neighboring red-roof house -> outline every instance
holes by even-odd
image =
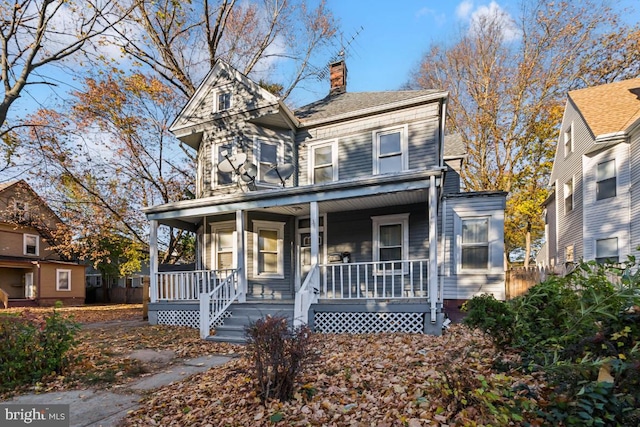
[[[24,180],[0,184],[0,307],[20,305],[52,305],[59,301],[66,305],[77,305],[85,302],[85,266],[79,264],[62,256],[54,249],[59,233],[65,231],[64,224],[60,219]]]
[[[584,260],[624,262],[628,255],[640,256],[640,190],[637,186],[640,182],[640,79],[632,79],[569,92],[550,180],[554,189],[553,196],[546,201],[546,244],[538,258],[538,264],[552,266]]]

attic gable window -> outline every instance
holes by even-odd
[[[27,203],[25,202],[15,200],[14,205],[14,216],[17,221],[22,221],[27,220],[29,215],[28,208],[29,208]]]
[[[408,169],[408,145],[407,138],[408,130],[407,126],[402,126],[404,127],[385,129],[373,132],[374,154],[374,159],[373,170],[374,174],[382,174],[400,172]]]
[[[215,105],[214,112],[220,112],[228,110],[231,108],[231,92],[227,91],[221,91],[217,93],[215,99]]]
[[[574,149],[573,144],[573,124],[571,124],[568,129],[565,130],[563,134],[564,140],[564,156],[566,157],[573,152]]]
[[[39,256],[39,236],[35,235],[25,234],[23,236],[23,255]]]
[[[596,170],[596,200],[601,200],[617,196],[616,195],[616,175],[615,160],[610,160],[598,164]]]

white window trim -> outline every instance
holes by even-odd
[[[391,133],[395,131],[400,131],[401,137],[401,154],[402,170],[405,171],[409,169],[408,160],[408,124],[404,124],[406,125],[385,128],[372,131],[373,157],[373,174],[376,175],[380,174],[379,161],[380,150],[379,147],[379,140],[378,135],[380,134]]]
[[[594,261],[598,259],[597,246],[597,242],[600,240],[617,239],[617,255],[619,264],[626,261],[626,255],[624,260],[621,254],[628,253],[627,242],[624,235],[617,233],[612,234],[602,235],[593,237],[592,246],[592,254],[593,254],[592,258]]]
[[[228,184],[218,184],[218,165],[222,159],[219,156],[219,146],[225,143],[228,143],[228,141],[222,140],[216,140],[211,142],[211,157],[212,161],[211,180],[211,185],[212,189],[221,186],[228,186],[236,184],[237,180],[237,177],[235,173],[231,173],[232,177],[232,182]],[[237,152],[237,145],[235,139],[230,143],[231,147],[229,152],[229,156],[235,155]]]
[[[618,188],[618,169],[616,159],[609,159],[603,160],[596,162],[595,173],[595,184],[596,188],[595,195],[595,200],[598,202],[602,200],[606,200],[611,199],[617,197],[619,193]],[[599,179],[598,172],[598,166],[609,162],[613,162],[614,174],[612,178],[616,181],[615,182],[615,195],[609,197],[598,199],[598,184],[606,179]],[[607,178],[607,179],[611,179],[611,178]]]
[[[576,192],[575,184],[576,186],[575,176],[573,176],[563,184],[563,208],[564,214],[565,216],[572,212],[574,212],[576,208],[575,203],[575,190]],[[566,201],[568,197],[567,194],[567,185],[570,181],[571,183],[571,189],[572,205],[572,209],[569,211],[567,211],[566,206]]]
[[[27,234],[23,234],[23,254],[26,256],[39,256],[39,249],[40,237],[39,235]],[[36,252],[35,254],[31,254],[27,252],[27,238],[29,237],[34,237],[36,242],[35,249],[36,247]]]
[[[267,278],[284,279],[284,233],[285,223],[281,222],[258,220],[253,220],[253,269],[254,277],[261,278]],[[259,273],[259,230],[269,230],[277,232],[277,273]]]
[[[56,290],[59,291],[64,292],[71,291],[72,281],[72,270],[70,269],[56,269]],[[60,277],[61,273],[67,273],[68,281],[68,289],[61,289],[60,286]]]
[[[215,89],[214,93],[213,106],[213,110],[214,114],[223,112],[228,111],[232,109],[234,104],[234,99],[232,91],[232,87],[230,84],[228,85],[221,86]],[[230,95],[229,108],[220,111],[219,100],[219,96],[227,93]]]
[[[371,216],[373,231],[372,229],[373,243],[373,262],[376,263],[380,262],[379,252],[380,248],[380,226],[387,225],[401,224],[402,228],[402,257],[401,261],[405,261],[409,259],[409,213],[403,213],[405,214],[400,214],[376,216]],[[374,264],[374,274],[382,275],[382,271],[378,269],[377,264]],[[403,263],[402,273],[407,275],[408,271],[406,263]],[[387,275],[392,272],[387,271]]]
[[[459,221],[457,233],[457,245],[456,252],[457,258],[456,262],[457,266],[457,271],[467,273],[485,273],[491,271],[493,266],[491,253],[492,253],[491,233],[492,227],[492,215],[473,215],[469,216],[458,216],[456,221]],[[487,242],[487,267],[484,269],[479,269],[463,268],[462,263],[462,249],[466,246],[481,246],[480,244],[476,243],[465,245],[462,241],[462,226],[464,221],[473,220],[479,220],[482,219],[488,219]]]
[[[211,264],[212,270],[217,270],[218,262],[218,233],[221,231],[226,231],[233,230],[232,268],[237,269],[237,233],[235,229],[236,224],[235,221],[223,221],[223,222],[210,223],[211,229],[211,243],[210,241],[211,249]]]
[[[261,151],[261,142],[271,143],[275,144],[277,149],[276,154],[276,165],[283,165],[283,148],[284,142],[281,140],[276,138],[260,136],[254,136],[254,162],[257,168],[256,175],[256,182],[260,182],[260,185],[278,187],[280,183],[269,183],[265,181],[260,181],[261,169],[262,165],[260,161]]]
[[[308,166],[308,182],[311,184],[315,184],[314,176],[315,166],[315,161],[314,150],[326,146],[331,146],[332,154],[332,168],[333,174],[332,181],[338,181],[339,174],[338,171],[338,139],[335,140],[308,144]]]
[[[573,244],[568,244],[570,245],[566,245],[564,249],[564,257],[565,263],[568,262],[575,262],[575,245]],[[568,259],[568,249],[571,248],[571,260]]]

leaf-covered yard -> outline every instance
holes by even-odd
[[[299,379],[298,391],[291,402],[272,401],[262,405],[252,382],[251,361],[242,357],[186,381],[163,388],[148,397],[141,409],[131,414],[126,421],[127,426],[171,425],[234,426],[380,426],[507,425],[508,420],[521,420],[528,409],[535,408],[546,389],[542,379],[526,375],[500,373],[493,367],[505,357],[497,354],[489,340],[458,324],[439,337],[403,334],[361,335],[316,335],[312,360]]]

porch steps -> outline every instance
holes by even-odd
[[[38,307],[38,305],[35,300],[31,299],[27,299],[18,298],[14,299],[9,299],[8,302],[8,308],[23,307]],[[1,305],[0,303],[0,307],[4,307]]]
[[[224,319],[224,324],[215,328],[216,334],[206,338],[207,340],[219,342],[225,342],[242,344],[246,343],[245,332],[245,328],[255,321],[268,316],[277,316],[286,317],[292,325],[294,314],[294,301],[266,302],[249,301],[245,303],[233,303],[229,309],[231,316]]]

